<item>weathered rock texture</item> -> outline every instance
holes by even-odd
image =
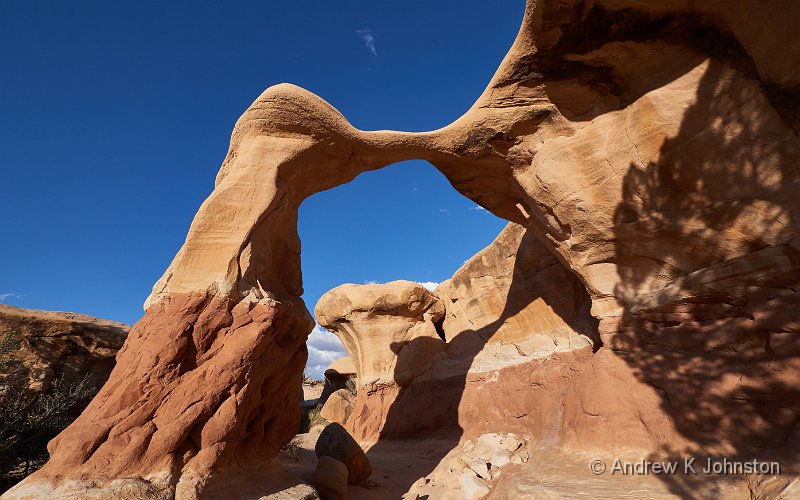
[[[0,337],[10,334],[17,334],[21,342],[20,358],[30,369],[32,377],[32,389],[47,390],[53,380],[60,377],[65,385],[75,385],[85,380],[90,387],[98,388],[105,383],[115,363],[115,356],[123,344],[131,326],[125,324],[74,313],[45,311],[19,308],[0,304]]]
[[[334,423],[345,424],[354,409],[356,398],[351,392],[346,389],[339,389],[331,394],[320,410],[320,417],[330,422]]]
[[[444,348],[444,342],[437,332],[437,325],[444,317],[444,308],[438,298],[419,284],[406,281],[395,281],[388,284],[342,285],[328,292],[320,298],[315,311],[318,322],[324,327],[336,334],[345,346],[355,366],[359,385],[364,387],[396,384],[403,387],[430,367],[437,353]]]
[[[300,246],[296,228],[297,208],[307,196],[349,181],[362,172],[407,159],[427,159],[443,172],[457,190],[497,215],[524,226],[586,287],[604,343],[531,361],[538,370],[520,370],[514,399],[496,393],[475,403],[485,413],[528,412],[534,400],[541,444],[602,448],[625,447],[672,453],[702,449],[722,453],[778,452],[792,442],[800,412],[798,320],[800,254],[798,181],[800,177],[800,44],[796,35],[800,14],[797,2],[596,0],[529,0],[519,35],[483,94],[465,115],[443,129],[422,133],[356,131],[335,109],[311,93],[285,83],[266,90],[238,120],[213,193],[200,207],[184,244],[148,299],[146,314],[131,333],[108,383],[81,417],[51,444],[52,460],[8,495],[59,494],[90,484],[98,497],[120,481],[147,494],[194,498],[235,477],[266,477],[270,460],[297,428],[297,399],[311,319],[301,300]],[[439,394],[454,390],[431,377],[429,385],[403,385],[409,412],[393,406],[387,418],[434,427],[449,423],[417,411],[447,404]],[[457,405],[446,417],[457,423],[466,418]],[[462,406],[472,396],[456,394]]]
[[[596,339],[596,322],[589,313],[591,302],[584,286],[536,238],[521,225],[509,223],[492,244],[472,258],[449,279],[438,286],[434,292],[446,307],[447,312],[441,327],[449,343],[447,347],[449,358],[464,357],[470,364],[470,371],[479,372],[525,362],[529,360],[592,345]]]
[[[319,399],[320,404],[324,404],[330,395],[341,389],[355,389],[357,386],[357,376],[355,366],[349,356],[336,359],[330,363],[324,373],[324,384],[322,393]]]

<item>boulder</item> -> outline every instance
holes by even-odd
[[[356,401],[356,397],[346,389],[339,389],[332,394],[325,403],[320,412],[321,417],[330,422],[344,424],[350,416],[355,406]]]
[[[321,455],[313,474],[311,482],[317,490],[320,496],[324,500],[348,500],[348,470],[346,465],[340,461],[327,455]]]
[[[332,423],[324,428],[317,441],[315,448],[315,452],[318,457],[328,456],[344,463],[348,471],[347,480],[348,484],[363,486],[367,486],[367,481],[372,473],[372,466],[362,448],[340,424]]]
[[[357,375],[355,367],[349,355],[336,359],[330,363],[324,373],[324,385],[322,393],[320,397],[320,404],[324,404],[332,393],[340,389],[356,389],[358,384],[357,379]]]
[[[315,314],[319,323],[342,340],[355,366],[360,386],[397,384],[402,387],[429,368],[440,351],[444,349],[445,345],[437,330],[437,323],[444,317],[444,307],[437,297],[419,284],[407,281],[396,281],[385,284],[342,285],[324,294],[317,303]]]

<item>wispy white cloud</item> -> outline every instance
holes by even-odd
[[[377,53],[375,45],[375,37],[373,34],[371,29],[367,28],[363,29],[359,29],[354,32],[361,37],[365,44],[365,47],[375,56],[377,56]]]
[[[327,367],[333,360],[347,355],[345,348],[335,335],[317,324],[312,331],[307,340],[308,358],[306,369],[309,376],[316,379],[322,379],[324,372]]]
[[[446,215],[450,215],[450,210],[445,208],[442,208],[438,209],[439,212],[444,214]]]
[[[422,286],[430,291],[433,291],[439,284],[439,282],[427,281],[420,282],[418,281],[412,281]],[[368,280],[363,282],[365,283],[363,284],[377,284],[380,282],[373,280]]]
[[[470,208],[470,210],[474,210],[484,212],[488,212],[485,208],[478,205],[474,205],[476,206]]]
[[[425,288],[430,291],[433,291],[439,284],[438,282],[426,281],[424,282],[417,282],[417,283]]]
[[[23,296],[13,293],[0,293],[0,303],[4,302],[9,299],[17,298],[21,298]]]
[[[313,378],[322,380],[324,372],[330,363],[334,360],[349,355],[341,342],[336,335],[330,332],[317,323],[307,339],[308,358],[306,369],[307,374]],[[422,282],[415,282],[424,287],[431,292],[438,286],[439,282],[427,281]],[[364,284],[375,284],[379,282],[372,280],[367,280]]]

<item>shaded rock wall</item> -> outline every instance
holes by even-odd
[[[0,304],[0,337],[10,334],[17,334],[21,342],[19,357],[31,370],[33,389],[46,391],[51,382],[60,377],[65,385],[76,385],[85,378],[91,387],[98,388],[105,383],[115,363],[115,356],[124,343],[130,327],[124,324],[80,314],[26,309]]]

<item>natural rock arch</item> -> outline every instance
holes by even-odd
[[[725,302],[729,296],[713,293],[717,285],[741,291],[746,304],[754,289],[762,295],[754,316],[764,332],[797,333],[796,319],[763,314],[763,304],[797,304],[795,289],[799,265],[797,180],[800,145],[796,108],[800,82],[800,44],[786,39],[800,19],[800,12],[792,2],[671,2],[662,6],[641,0],[528,1],[520,34],[484,93],[466,114],[443,129],[422,133],[355,130],[335,109],[313,94],[288,84],[271,87],[254,102],[237,123],[213,193],[200,207],[184,244],[146,302],[146,314],[131,332],[109,381],[78,420],[50,444],[51,462],[8,494],[81,491],[89,484],[100,497],[123,492],[139,496],[197,497],[257,475],[268,483],[279,476],[263,469],[297,429],[296,393],[306,356],[304,342],[313,322],[300,298],[302,287],[296,226],[297,208],[304,197],[352,180],[358,173],[408,159],[428,159],[462,193],[498,216],[523,225],[585,284],[593,301],[592,313],[606,322],[604,342],[615,342],[615,320],[631,313],[644,320],[676,313],[682,322],[710,313],[675,308],[693,301]],[[695,191],[708,174],[688,159],[680,165],[686,177],[657,189],[677,189],[685,204],[653,203],[629,176],[681,148],[667,140],[679,136],[685,117],[708,127],[720,127],[688,112],[700,99],[719,103],[721,114],[740,108],[739,123],[762,125],[748,128],[748,141],[771,146],[754,150],[723,133],[708,137],[706,147],[726,155],[712,175],[719,176],[745,165],[757,171],[759,184],[732,194]],[[667,211],[680,209],[691,215],[725,203],[737,205],[732,217],[696,227],[692,247],[675,247]],[[709,85],[709,81],[731,83],[739,92],[730,95],[729,87]],[[249,481],[252,491],[268,492],[267,485]],[[775,37],[758,36],[767,25]]]

